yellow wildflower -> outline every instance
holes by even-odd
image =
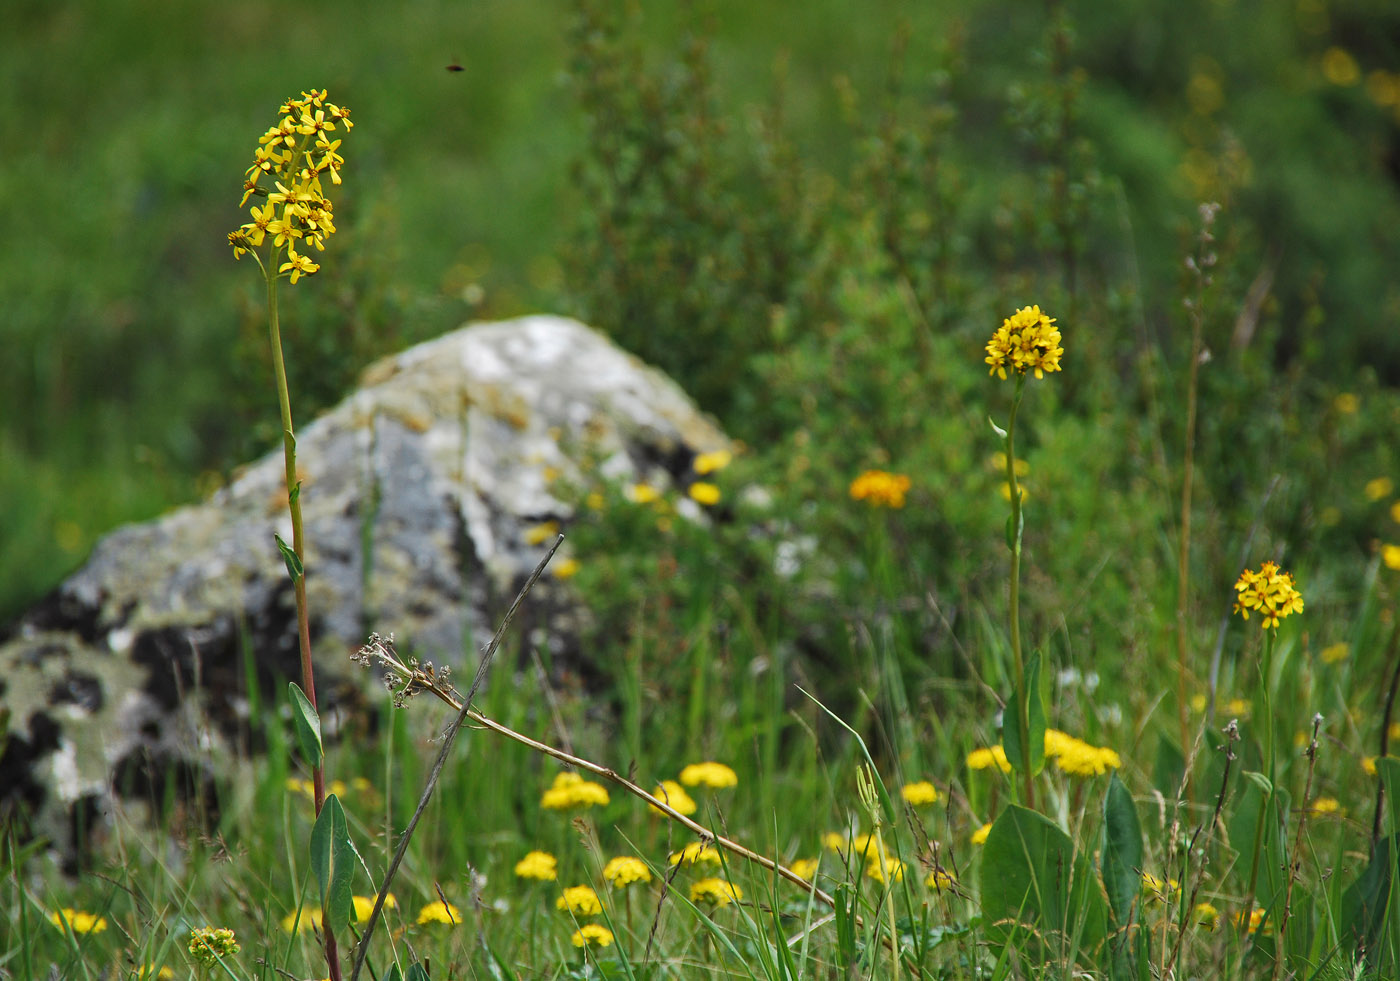
[[[849,844],[849,840],[847,836],[838,832],[828,832],[822,835],[821,840],[822,845],[829,850],[839,853],[844,853],[847,849]]]
[[[1261,614],[1263,628],[1277,627],[1280,620],[1293,613],[1303,611],[1303,598],[1294,586],[1292,574],[1280,571],[1278,565],[1271,561],[1264,561],[1257,573],[1245,568],[1234,587],[1239,594],[1234,610],[1247,620],[1252,610]]]
[[[1211,931],[1215,931],[1219,920],[1219,912],[1217,908],[1208,902],[1200,902],[1194,908],[1194,916],[1197,923],[1204,928]]]
[[[907,475],[892,473],[881,470],[867,470],[851,482],[848,493],[852,500],[865,501],[872,507],[902,508],[905,503],[905,497],[911,486],[911,480]]]
[[[68,928],[75,934],[82,934],[99,933],[105,931],[109,925],[105,916],[76,910],[68,907],[48,913],[48,919],[52,924],[60,929]]]
[[[600,914],[603,909],[596,893],[590,886],[584,885],[565,888],[556,901],[556,908],[577,916],[591,916]]]
[[[581,567],[580,561],[572,557],[565,557],[551,565],[550,570],[553,576],[558,579],[566,579],[576,575]]]
[[[137,968],[133,976],[136,981],[142,981],[153,978],[162,981],[175,978],[175,974],[171,968],[164,966],[158,967],[152,963]]]
[[[536,546],[555,537],[559,531],[559,522],[551,520],[533,525],[524,531],[524,539],[527,545]]]
[[[191,930],[188,946],[188,951],[197,962],[206,966],[210,966],[222,959],[240,951],[233,929],[205,927]]]
[[[646,864],[638,858],[627,856],[620,856],[612,859],[605,865],[602,873],[605,880],[609,882],[616,888],[623,888],[634,882],[651,882],[651,874]]]
[[[652,796],[669,806],[676,811],[687,816],[696,813],[697,805],[680,784],[672,780],[663,780],[653,792]],[[666,813],[653,804],[648,804],[649,809],[658,814]]]
[[[1394,570],[1400,570],[1400,545],[1388,543],[1382,545],[1381,550],[1381,556],[1383,564],[1389,569]]]
[[[878,882],[883,883],[887,881],[902,882],[907,863],[887,854],[883,860],[872,850],[866,864],[866,875]]]
[[[1002,474],[1006,472],[1007,457],[1003,451],[993,453],[990,459],[991,468],[995,473]],[[1014,468],[1016,476],[1023,477],[1028,475],[1030,469],[1028,461],[1018,458],[1014,462]]]
[[[635,483],[628,489],[628,496],[632,502],[639,504],[649,504],[659,499],[661,495],[657,489],[646,483]]]
[[[696,474],[705,475],[726,468],[732,461],[732,453],[727,450],[719,450],[700,454],[694,459],[693,468]]]
[[[975,845],[981,845],[985,843],[992,827],[992,823],[989,822],[984,824],[971,834],[971,843]]]
[[[1054,759],[1056,767],[1069,775],[1085,777],[1102,775],[1110,769],[1121,768],[1121,759],[1114,749],[1097,747],[1055,729],[1047,729],[1045,733],[1045,751],[1047,756]]]
[[[688,496],[700,504],[707,506],[711,506],[719,502],[721,498],[721,492],[718,486],[709,482],[698,481],[691,484],[687,490]]]
[[[969,753],[966,762],[969,768],[975,770],[989,769],[994,766],[999,767],[1004,773],[1009,773],[1012,769],[1003,747],[998,744],[988,748],[978,748]]]
[[[887,852],[888,848],[878,835],[868,834],[862,834],[854,837],[850,843],[852,853],[868,860],[872,860],[883,850]]]
[[[719,864],[721,860],[719,853],[713,846],[706,842],[693,842],[677,852],[672,853],[669,857],[669,865],[709,863]]]
[[[596,805],[607,805],[610,799],[607,791],[602,785],[584,780],[579,774],[569,771],[565,771],[557,774],[551,786],[542,797],[541,806],[547,809],[564,810],[575,808],[586,808]]]
[[[939,793],[933,784],[929,781],[925,780],[904,785],[901,791],[903,799],[912,806],[921,806],[933,804],[940,799]]]
[[[1311,810],[1314,814],[1323,815],[1336,815],[1341,816],[1345,813],[1342,809],[1338,800],[1331,797],[1318,797],[1313,800],[1311,804]]]
[[[323,916],[320,909],[303,909],[299,911],[294,910],[281,920],[282,929],[287,933],[298,932],[298,933],[321,929],[323,925]]]
[[[1265,919],[1266,911],[1261,908],[1255,908],[1247,914],[1242,911],[1233,915],[1232,920],[1236,927],[1242,927],[1246,929],[1248,934],[1254,934],[1259,930]],[[1270,925],[1266,926],[1265,933],[1269,932]]]
[[[700,880],[692,885],[689,894],[691,901],[696,903],[704,902],[720,907],[742,900],[742,890],[737,886],[725,880],[713,877]]]
[[[442,923],[453,925],[461,923],[462,919],[459,909],[453,904],[437,900],[426,905],[421,908],[416,918],[416,922],[419,926],[431,923]]]
[[[1062,336],[1053,319],[1043,313],[1038,306],[1023,307],[1003,322],[986,345],[987,357],[985,361],[990,367],[990,372],[1005,380],[1007,367],[1021,375],[1032,370],[1037,379],[1043,378],[1045,372],[1061,371],[1059,360],[1064,351],[1060,346]]]
[[[1181,889],[1178,880],[1169,878],[1165,880],[1149,873],[1142,873],[1142,887],[1147,896],[1149,903],[1159,904],[1168,900]]]
[[[1319,655],[1322,662],[1326,664],[1336,664],[1346,659],[1349,655],[1350,647],[1348,643],[1344,642],[1340,642],[1335,644],[1330,645],[1322,650]]]
[[[574,946],[582,948],[591,946],[604,947],[611,945],[614,941],[614,935],[610,930],[600,924],[590,923],[584,925],[572,935],[571,941]]]
[[[352,896],[352,901],[355,922],[366,922],[373,910],[376,897]],[[397,902],[393,892],[385,895],[384,909],[397,909]]]
[[[935,891],[941,892],[955,888],[957,883],[956,876],[951,872],[941,868],[937,868],[925,878],[925,886]]]
[[[738,781],[735,771],[727,765],[715,762],[703,762],[686,766],[682,771],[679,778],[682,784],[692,787],[702,785],[714,788],[723,788],[736,786]]]
[[[538,850],[531,850],[514,867],[514,873],[518,878],[533,879],[543,881],[554,881],[557,877],[557,859],[550,853]]]
[[[813,880],[819,868],[819,858],[809,858],[794,860],[789,867],[792,872],[800,877],[809,881]]]
[[[1394,484],[1392,478],[1383,476],[1371,479],[1364,486],[1364,495],[1370,501],[1375,502],[1391,495],[1394,489]]]

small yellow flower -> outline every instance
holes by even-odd
[[[672,780],[663,780],[653,792],[652,796],[666,804],[681,814],[688,816],[694,814],[697,809],[697,805],[680,784]],[[666,813],[653,804],[648,804],[649,809],[658,814]]]
[[[950,890],[956,887],[957,881],[956,876],[951,872],[938,867],[925,878],[925,886],[937,892]]]
[[[1226,716],[1246,718],[1251,714],[1252,708],[1251,704],[1247,700],[1237,697],[1229,699],[1224,706]]]
[[[878,470],[868,470],[857,477],[851,484],[848,492],[851,499],[866,502],[872,507],[902,508],[905,504],[905,496],[912,485],[909,476]]]
[[[565,771],[557,774],[551,786],[542,797],[541,806],[546,809],[565,810],[576,808],[586,808],[596,805],[606,805],[611,801],[608,792],[602,785],[584,780],[579,774],[569,771]]]
[[[660,491],[646,483],[636,483],[631,486],[628,492],[628,497],[632,502],[643,505],[652,503],[661,497]]]
[[[1210,931],[1214,931],[1218,925],[1219,917],[1219,912],[1217,908],[1208,902],[1200,902],[1194,908],[1194,917],[1197,924]]]
[[[462,919],[459,909],[453,904],[437,900],[422,907],[415,918],[418,925],[424,925],[432,923],[443,923],[451,925],[461,924]]]
[[[593,946],[604,947],[611,945],[614,941],[614,935],[610,930],[600,924],[590,923],[584,925],[572,935],[571,941],[574,946],[581,948]]]
[[[547,521],[530,526],[524,532],[524,539],[527,545],[536,546],[554,538],[559,533],[559,525],[557,521]]]
[[[1381,556],[1383,564],[1390,570],[1400,570],[1400,545],[1388,543],[1382,545],[1381,550]]]
[[[1037,379],[1043,378],[1045,372],[1061,371],[1059,360],[1064,351],[1060,346],[1062,336],[1053,319],[1043,313],[1038,306],[1023,307],[1003,322],[986,345],[987,357],[985,361],[990,367],[990,372],[1005,380],[1008,367],[1020,375],[1032,370]]]
[[[1053,758],[1058,769],[1072,776],[1089,777],[1102,775],[1110,769],[1121,768],[1121,759],[1114,749],[1097,747],[1055,729],[1047,729],[1045,733],[1045,750],[1047,757]]]
[[[1336,395],[1333,401],[1333,406],[1336,412],[1343,415],[1348,415],[1355,414],[1359,409],[1359,399],[1355,394],[1343,392]]]
[[[921,806],[933,804],[940,799],[940,794],[930,781],[925,780],[912,783],[903,786],[901,791],[904,801],[912,806]]]
[[[1147,896],[1149,903],[1158,904],[1170,900],[1175,893],[1179,892],[1180,885],[1177,879],[1163,879],[1148,873],[1142,873],[1142,887]]]
[[[972,844],[977,845],[981,845],[985,843],[992,827],[990,822],[983,825],[973,832],[970,839]]]
[[[1277,628],[1279,620],[1304,609],[1303,597],[1296,589],[1292,575],[1281,571],[1276,563],[1265,560],[1257,573],[1245,568],[1234,587],[1239,594],[1234,610],[1247,620],[1251,611],[1260,612],[1263,629]]]
[[[290,271],[290,283],[295,284],[302,276],[313,274],[319,270],[319,265],[311,261],[309,257],[295,252],[289,246],[288,255],[288,261],[281,264],[279,268],[279,273],[286,273]]]
[[[1345,813],[1342,809],[1338,800],[1331,797],[1318,797],[1313,800],[1311,806],[1311,810],[1314,814],[1323,815],[1336,815],[1341,816]]]
[[[352,901],[355,922],[363,923],[368,921],[369,917],[373,910],[376,897],[372,896],[353,896]],[[397,902],[393,893],[388,893],[385,898],[384,909],[397,909]]]
[[[1191,696],[1189,704],[1193,712],[1203,712],[1207,703],[1207,695],[1200,693]]]
[[[323,925],[323,917],[320,909],[304,909],[299,912],[295,910],[283,918],[281,922],[282,929],[288,933],[295,932],[299,933],[321,929]]]
[[[565,888],[556,901],[556,908],[577,916],[593,916],[602,913],[601,903],[596,893],[590,886],[584,885]]]
[[[158,968],[153,964],[139,966],[133,976],[136,981],[143,981],[154,978],[162,981],[175,978],[175,974],[171,968],[164,966]]]
[[[240,949],[232,929],[206,927],[193,929],[190,934],[188,949],[192,957],[202,965],[211,966],[222,958],[236,954]]]
[[[552,575],[558,579],[567,579],[577,574],[581,567],[580,561],[572,557],[566,557],[557,562],[553,563],[550,568]]]
[[[628,856],[620,856],[612,859],[606,864],[603,870],[603,878],[617,888],[623,888],[634,882],[650,882],[652,877],[647,865],[640,859]]]
[[[882,884],[887,881],[902,882],[907,863],[887,854],[882,862],[878,856],[872,852],[866,864],[866,873],[869,877]]]
[[[725,880],[713,877],[700,880],[692,885],[689,894],[692,902],[705,902],[717,907],[722,907],[734,902],[742,901],[742,890],[737,886]]]
[[[514,866],[514,874],[520,878],[531,879],[543,881],[554,881],[557,877],[557,860],[552,854],[542,851],[532,850]]]
[[[792,872],[800,877],[809,881],[812,881],[818,871],[820,859],[816,858],[794,860],[789,867]]]
[[[1383,476],[1371,479],[1364,485],[1364,495],[1370,501],[1375,502],[1391,495],[1394,489],[1394,484],[1392,478]]]
[[[868,861],[873,860],[883,851],[888,852],[888,848],[878,834],[862,834],[854,837],[850,842],[851,853]]]
[[[1005,773],[1011,772],[1012,768],[1002,746],[998,744],[988,748],[978,748],[969,753],[966,762],[969,768],[975,770],[989,769],[994,766],[998,767]]]
[[[680,864],[694,864],[707,863],[720,864],[721,858],[717,849],[705,842],[694,842],[685,846],[682,850],[672,853],[669,857],[669,864],[673,866]]]
[[[1325,648],[1320,652],[1319,656],[1322,662],[1329,665],[1338,663],[1346,659],[1349,655],[1350,649],[1350,645],[1344,641],[1331,645]]]
[[[705,475],[726,468],[732,461],[732,454],[728,449],[699,454],[694,460],[693,467],[696,474]]]
[[[849,838],[844,834],[837,832],[828,832],[822,835],[821,842],[823,847],[831,851],[839,853],[844,853],[849,846]]]
[[[1265,919],[1266,911],[1261,908],[1254,908],[1248,915],[1242,911],[1233,915],[1232,920],[1235,926],[1245,928],[1248,934],[1254,934],[1259,930]],[[1265,933],[1269,932],[1270,924],[1266,928]]]
[[[738,781],[735,771],[727,765],[715,762],[703,762],[686,766],[682,771],[679,778],[681,783],[690,787],[702,785],[713,788],[723,788],[736,786]]]
[[[104,916],[76,910],[68,907],[48,913],[48,920],[61,930],[66,927],[76,934],[91,934],[100,933],[106,930],[108,926],[108,921]]]
[[[719,487],[713,483],[698,481],[691,484],[687,491],[689,497],[698,503],[707,506],[711,506],[719,502],[721,495]]]

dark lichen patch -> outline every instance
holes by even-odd
[[[54,706],[69,704],[74,705],[90,713],[100,711],[106,702],[101,680],[94,675],[76,671],[70,669],[61,680],[52,687],[49,694],[49,703]]]

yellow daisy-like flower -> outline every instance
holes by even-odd
[[[973,845],[980,845],[985,844],[993,824],[989,822],[981,826],[972,833],[970,840]]]
[[[577,916],[593,916],[602,913],[602,905],[596,893],[590,886],[584,885],[565,888],[556,901],[556,908]]]
[[[802,878],[811,881],[815,876],[818,870],[820,860],[816,858],[794,860],[789,867],[792,872]]]
[[[1053,319],[1043,313],[1038,306],[1023,307],[1003,322],[986,345],[987,357],[985,361],[990,367],[990,372],[1005,380],[1008,367],[1020,375],[1032,370],[1036,378],[1043,378],[1045,372],[1061,371],[1059,360],[1064,351],[1060,346],[1062,336]]]
[[[607,790],[602,785],[585,780],[578,774],[568,770],[557,774],[551,786],[542,796],[541,805],[544,809],[565,810],[576,808],[586,808],[596,805],[607,805],[610,800]]]
[[[848,492],[851,500],[864,501],[872,507],[902,508],[905,504],[905,497],[912,485],[911,480],[907,475],[892,473],[881,470],[868,470],[857,477],[851,484]]]
[[[698,481],[691,484],[687,490],[688,496],[698,503],[707,506],[711,506],[719,502],[721,498],[721,492],[718,486],[709,482]]]
[[[537,850],[532,850],[514,866],[514,874],[520,878],[531,879],[543,881],[554,881],[557,877],[557,860],[552,854]]]
[[[679,778],[681,783],[690,787],[702,785],[713,788],[723,788],[736,786],[738,781],[735,771],[726,765],[715,762],[703,762],[686,766],[682,771]]]
[[[912,806],[923,806],[932,804],[940,799],[940,794],[930,781],[925,780],[904,785],[901,791],[903,799]]]
[[[725,880],[713,877],[700,880],[692,885],[689,894],[691,901],[696,903],[705,902],[717,907],[722,907],[734,902],[742,901],[742,890],[737,886]]]
[[[453,904],[437,900],[422,907],[415,918],[418,925],[424,925],[432,923],[442,923],[450,925],[456,925],[461,923],[462,919],[459,909]]]
[[[1295,612],[1301,612],[1304,606],[1302,597],[1295,587],[1292,575],[1281,571],[1276,563],[1265,560],[1257,573],[1245,568],[1234,587],[1240,596],[1233,610],[1247,620],[1251,611],[1260,613],[1263,628],[1276,628],[1280,620]]]
[[[352,902],[355,922],[363,923],[367,921],[373,909],[376,897],[372,896],[352,896]],[[384,909],[397,909],[397,901],[393,893],[388,893],[385,898]]]
[[[76,910],[68,906],[48,913],[48,920],[56,927],[60,929],[68,928],[75,934],[93,934],[105,931],[109,925],[105,916]]]
[[[1389,477],[1377,477],[1367,482],[1363,490],[1365,497],[1370,501],[1374,502],[1389,496],[1394,491],[1394,481]]]
[[[695,802],[678,782],[670,780],[663,780],[653,792],[652,796],[669,806],[681,814],[688,816],[694,814],[698,808]],[[648,804],[649,810],[659,814],[666,813],[653,804]]]
[[[975,770],[982,770],[997,767],[1005,773],[1010,773],[1012,769],[1003,747],[999,743],[989,748],[978,748],[969,753],[966,762],[969,768]]]
[[[574,946],[581,948],[594,946],[599,947],[605,947],[614,943],[614,935],[610,930],[600,924],[590,923],[584,925],[572,935],[571,941]]]
[[[732,461],[732,454],[728,449],[699,454],[694,460],[693,467],[696,474],[705,475],[726,468]]]
[[[188,951],[197,962],[206,966],[211,966],[221,958],[233,955],[241,949],[235,938],[234,930],[227,928],[204,927],[191,930],[188,946]]]
[[[602,873],[605,880],[612,884],[613,888],[623,888],[635,882],[650,882],[652,877],[647,865],[640,859],[629,856],[620,856],[612,859],[605,865]]]
[[[1377,768],[1376,763],[1377,757],[1373,756],[1364,756],[1362,759],[1362,767],[1365,774],[1373,777],[1377,775]]]
[[[941,892],[955,888],[957,881],[955,874],[939,867],[929,874],[925,880],[926,887]]]
[[[680,864],[694,864],[707,863],[720,864],[721,860],[718,850],[708,843],[704,842],[693,842],[677,852],[672,853],[669,857],[669,864],[673,866]]]

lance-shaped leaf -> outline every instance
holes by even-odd
[[[319,716],[316,709],[299,686],[294,682],[289,682],[288,689],[292,705],[294,722],[299,747],[306,763],[313,768],[319,767],[323,759],[323,746]]]

